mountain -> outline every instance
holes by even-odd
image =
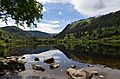
[[[24,31],[21,29],[15,26],[6,26],[8,27],[4,27],[0,28],[2,30],[7,32],[11,34],[12,37],[13,35],[13,37],[18,39],[25,38],[31,38],[32,36],[32,35],[25,31]]]
[[[51,34],[45,33],[46,32],[36,31],[27,31],[28,33],[35,37],[40,38],[51,37]]]
[[[4,27],[0,28],[2,30],[8,33],[15,38],[19,39],[23,38],[21,39],[26,38],[24,39],[29,38],[34,38],[32,37],[40,38],[47,37],[51,37],[51,35],[47,33],[38,31],[25,31],[19,28],[20,27],[12,26],[6,26],[8,27]]]
[[[93,17],[86,19],[79,20],[71,23],[67,25],[63,31],[56,35],[56,38],[58,38],[62,39],[66,37],[66,38],[75,37],[73,38],[88,39],[94,39],[109,38],[116,38],[117,40],[118,36],[120,39],[120,11],[116,11],[118,12],[113,12],[108,14],[97,17]]]

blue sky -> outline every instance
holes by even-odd
[[[66,25],[74,21],[90,17],[94,16],[98,16],[104,14],[108,14],[106,13],[113,12],[119,10],[120,10],[120,4],[119,6],[120,0],[37,0],[37,1],[42,3],[44,7],[43,14],[43,19],[41,19],[41,22],[37,24],[38,26],[37,28],[33,27],[29,28],[28,27],[22,28],[24,27],[18,26],[22,29],[27,30],[36,30],[45,32],[50,33],[58,33],[64,29]],[[11,19],[10,18],[8,24],[11,25],[15,25],[13,20]],[[6,26],[5,23],[1,22],[0,23],[0,27],[2,27]]]

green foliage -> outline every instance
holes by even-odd
[[[76,37],[73,39],[77,38],[75,39],[92,40],[96,40],[105,38],[109,38],[115,40],[114,37],[118,39],[120,38],[118,37],[120,34],[120,11],[118,11],[116,12],[107,14],[107,15],[100,16],[98,17],[94,17],[86,19],[80,20],[73,22],[72,23],[67,25],[63,31],[59,33],[56,37],[61,39],[66,38],[64,39],[68,39],[69,36],[69,40],[71,35],[73,37]],[[68,36],[66,36],[67,33]]]
[[[36,27],[35,21],[38,21],[38,23],[41,17],[42,19],[42,14],[43,6],[40,2],[39,4],[36,0],[1,0],[1,4],[0,7],[1,5],[0,10],[0,19],[1,19],[7,23],[8,18],[11,17],[14,21],[15,19],[16,24],[19,24],[23,26],[24,22],[25,23],[29,26],[31,26],[31,24],[35,25]]]

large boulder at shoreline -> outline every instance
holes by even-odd
[[[37,65],[33,64],[32,67],[35,71],[36,70],[45,71],[45,67],[44,69],[41,65]]]
[[[91,79],[92,78],[92,74],[87,71],[82,69],[77,69],[79,70],[72,68],[68,68],[67,71],[68,75],[73,79]]]
[[[25,67],[23,62],[19,61],[15,61],[11,60],[12,61],[7,61],[7,68],[11,70],[16,70],[21,71],[25,70]]]
[[[0,69],[5,70],[16,71],[14,70],[21,71],[25,70],[25,66],[24,65],[25,63],[21,61],[18,60],[18,57],[14,56],[10,56],[12,57],[7,57],[0,62]]]
[[[54,63],[55,61],[53,57],[51,58],[45,59],[44,62],[48,64]]]

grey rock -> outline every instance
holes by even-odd
[[[50,64],[55,62],[53,61],[55,61],[53,57],[51,58],[45,59],[44,62]]]
[[[35,71],[36,70],[45,71],[45,67],[44,69],[41,65],[37,65],[33,64],[32,67]]]

